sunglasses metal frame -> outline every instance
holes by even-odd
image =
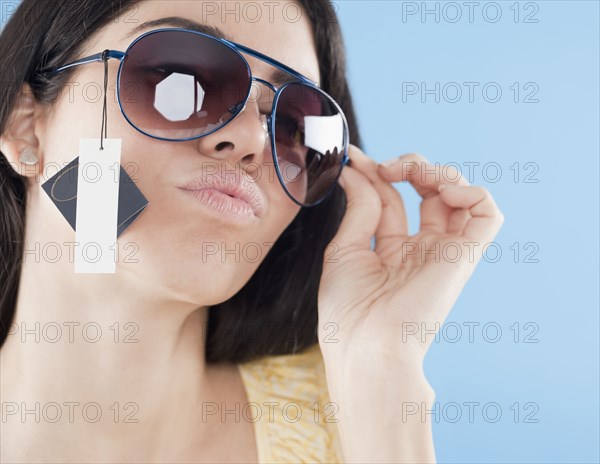
[[[199,139],[219,130],[235,119],[245,108],[250,96],[253,81],[257,81],[268,87],[275,92],[270,115],[266,115],[268,131],[271,142],[271,152],[279,181],[287,195],[297,204],[302,207],[309,207],[317,205],[330,195],[341,174],[343,167],[351,162],[348,155],[349,139],[349,127],[344,113],[338,103],[314,82],[305,76],[284,64],[268,56],[241,44],[198,31],[181,28],[159,28],[147,32],[139,36],[130,43],[125,52],[107,49],[100,53],[85,57],[62,66],[41,70],[40,74],[55,74],[78,66],[110,59],[116,59],[120,61],[117,77],[117,98],[121,113],[130,125],[139,132],[147,136],[161,141],[182,142]],[[148,36],[167,31],[174,31],[192,33],[214,40],[227,47],[237,54],[246,66],[250,83],[247,94],[232,114],[233,116],[222,124],[201,135],[180,139],[171,139],[155,136],[144,131],[136,126],[129,118],[125,112],[121,100],[121,72],[127,56],[131,48],[141,40]],[[318,200],[310,204],[302,203],[295,199],[288,190],[283,179],[276,152],[275,130],[276,118],[272,118],[281,94],[288,86],[300,83],[312,88],[324,96],[331,102],[342,117],[344,128],[344,152],[338,173],[334,181],[327,191],[323,193]],[[290,81],[278,87],[267,81],[253,76],[249,65],[242,52],[259,59],[289,74],[298,80]]]

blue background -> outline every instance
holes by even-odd
[[[433,434],[439,463],[599,463],[599,301],[598,297],[599,125],[599,6],[597,1],[476,2],[471,18],[464,2],[335,1],[347,47],[349,76],[366,153],[379,161],[412,151],[423,153],[432,163],[455,163],[473,183],[488,187],[506,218],[493,250],[482,260],[460,297],[426,358],[426,373],[435,390],[438,406]],[[417,231],[419,198],[408,184],[397,184],[408,209],[411,232]],[[476,83],[471,99],[466,81]],[[2,1],[2,23],[6,19],[4,7],[10,2]],[[497,88],[503,92],[495,103]],[[474,403],[471,418],[468,403]]]
[[[422,2],[378,1],[337,1],[338,11],[348,50],[349,75],[366,153],[380,161],[408,152],[420,152],[433,163],[458,163],[464,175],[469,175],[469,163],[480,162],[473,170],[473,183],[488,188],[505,216],[505,223],[495,240],[502,255],[498,261],[491,250],[488,260],[482,260],[447,319],[447,327],[428,353],[425,368],[439,403],[439,420],[433,427],[437,458],[442,463],[599,462],[599,268],[598,259],[599,165],[599,7],[596,1],[570,1],[506,2],[496,2],[503,16],[495,23],[496,8],[480,1],[470,22],[468,7],[458,1],[463,17],[454,23],[458,10],[444,2],[426,2],[426,10],[439,9],[439,23],[433,13],[422,16]],[[396,184],[404,197],[413,234],[418,226],[420,199],[408,184]],[[464,82],[479,82],[471,102]],[[417,83],[417,96],[402,90],[402,83]],[[423,88],[435,90],[435,83],[440,82],[439,104],[434,93],[420,95]],[[479,402],[471,423],[468,402]],[[453,103],[457,96],[452,81],[463,89],[462,98]],[[500,100],[493,104],[496,84],[503,91]],[[515,100],[515,81],[522,91]],[[491,83],[485,96],[481,90],[486,83]],[[496,343],[496,326],[503,331]],[[469,324],[475,329],[470,339]],[[503,413],[495,422],[497,410]]]

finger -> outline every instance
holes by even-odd
[[[453,235],[460,235],[464,229],[468,221],[471,217],[469,210],[465,209],[454,209],[450,214],[448,222],[447,233]]]
[[[447,184],[470,185],[464,176],[453,166],[440,164],[431,164],[423,155],[416,153],[410,153],[401,156],[387,163],[380,164],[378,168],[382,178],[390,182],[408,181],[412,184],[421,197],[426,198],[437,195],[437,188],[439,184]]]
[[[381,243],[382,240],[389,238],[396,238],[399,236],[406,236],[408,233],[408,224],[406,212],[403,200],[399,192],[389,182],[382,179],[378,172],[377,163],[373,159],[369,157],[359,148],[350,144],[349,152],[352,162],[352,166],[364,174],[370,181],[380,196],[382,204],[382,210],[380,223],[375,233],[376,243]]]
[[[432,164],[422,155],[415,153],[410,153],[397,158],[390,163],[380,165],[379,171],[381,176],[392,181],[406,180],[412,185],[423,200],[420,206],[420,230],[424,231],[428,230],[437,233],[449,233],[456,228],[457,221],[464,226],[464,218],[460,215],[453,215],[453,209],[449,207],[438,197],[437,187],[441,184],[470,185],[457,169],[452,166]]]
[[[341,248],[348,247],[356,247],[371,250],[371,241],[381,217],[381,201],[379,195],[367,177],[353,167],[345,166],[342,170],[339,182],[345,192],[347,202],[345,215],[335,236],[332,241]]]
[[[446,185],[441,188],[440,197],[444,203],[453,208],[460,208],[468,210],[471,217],[467,220],[461,235],[467,239],[488,243],[493,240],[504,221],[504,217],[488,190],[479,186],[464,186]]]

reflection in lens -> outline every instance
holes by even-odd
[[[225,124],[239,112],[250,90],[250,76],[247,64],[236,52],[213,38],[187,31],[167,30],[148,34],[131,46],[124,59],[119,82],[119,89],[135,88],[135,99],[128,99],[120,95],[123,112],[133,125],[146,134],[170,140],[180,140],[203,135]]]
[[[193,75],[189,75],[178,73],[173,73],[157,84],[155,90],[154,109],[158,112],[166,119],[172,122],[179,121],[184,121],[188,119],[193,115],[198,118],[206,118],[209,113],[203,109],[204,98],[206,93],[201,84]]]
[[[300,83],[290,83],[281,91],[274,113],[275,144],[280,173],[288,193],[301,204],[310,205],[320,200],[336,181],[342,166],[342,160],[345,150],[344,144],[346,133],[344,119],[334,102],[326,95],[313,87]]]

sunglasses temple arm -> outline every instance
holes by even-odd
[[[95,62],[99,62],[103,61],[103,56],[106,51],[108,59],[114,58],[122,60],[125,55],[125,53],[119,51],[111,50],[107,50],[103,52],[83,58],[63,66],[56,68],[51,68],[40,71],[41,74],[55,74],[74,67]]]

